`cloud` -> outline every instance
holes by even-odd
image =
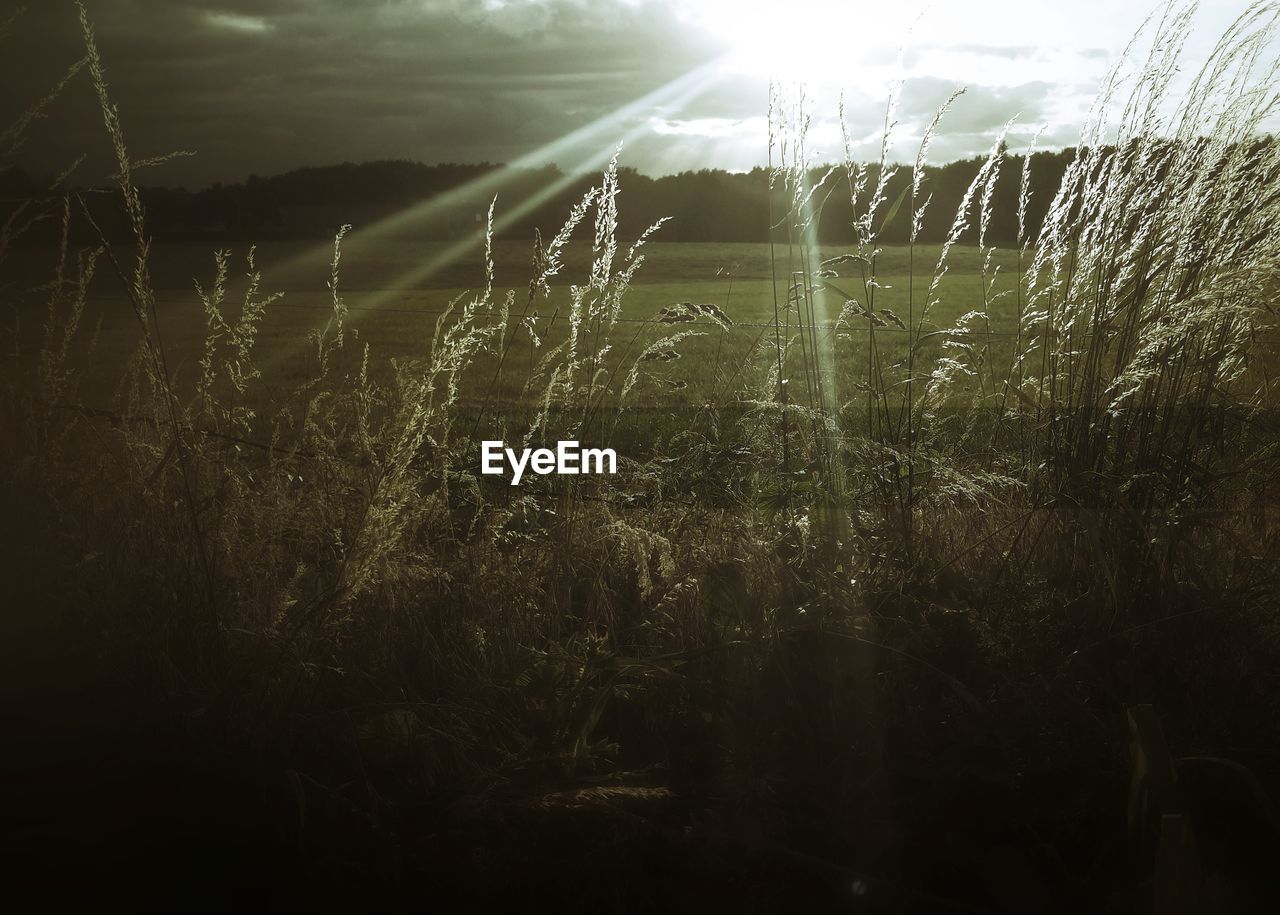
[[[192,148],[198,156],[174,162],[152,180],[193,185],[349,159],[410,158],[428,161],[511,161],[572,134],[575,142],[554,146],[554,159],[567,168],[629,136],[623,162],[653,173],[671,167],[747,167],[764,159],[765,147],[743,124],[755,124],[767,108],[768,66],[716,76],[705,65],[726,49],[720,36],[681,17],[683,0],[110,0],[89,0],[99,45],[132,149],[139,157]],[[909,52],[901,113],[904,142],[920,131],[955,83],[978,79],[942,126],[954,139],[936,146],[939,155],[969,155],[989,147],[991,133],[1019,110],[1027,123],[1078,117],[1106,59],[1128,36],[1093,30],[1086,42],[1055,48],[1027,40],[1044,24],[1031,13],[1020,22],[1005,21],[991,36],[935,30]],[[49,88],[84,50],[71,4],[35,5],[0,51],[0,123],[7,123]],[[87,149],[92,154],[81,177],[103,176],[112,171],[93,96],[83,76],[34,129],[23,161],[37,171],[54,171]],[[845,95],[853,136],[870,139],[882,123],[884,90],[895,71],[899,36],[863,30],[836,71],[854,81]],[[834,90],[815,86],[812,110],[825,155],[839,154]],[[652,99],[643,112],[629,105],[694,71],[698,77]]]
[[[944,118],[941,129],[948,132],[977,133],[994,133],[1013,117],[1024,123],[1039,123],[1047,117],[1056,86],[1044,81],[1032,81],[1014,86],[969,86],[963,96],[956,101]],[[932,118],[937,109],[956,87],[954,82],[917,76],[904,85],[901,106],[903,113],[917,122]]]
[[[305,165],[367,157],[406,157],[427,160],[510,160],[596,120],[701,64],[708,54],[704,37],[674,30],[661,4],[626,5],[607,0],[513,0],[503,3],[444,0],[218,2],[215,6],[170,0],[123,0],[95,17],[98,41],[132,146],[140,156],[180,147],[197,150],[198,157],[171,166],[164,179],[197,183]],[[0,71],[9,89],[4,101],[39,98],[63,67],[82,53],[73,10],[41,8],[18,25],[29,60],[1,54]],[[81,84],[29,143],[30,162],[75,153],[87,143],[102,151],[88,86]],[[602,135],[598,142],[611,147],[618,137]],[[100,155],[91,164],[106,172]]]
[[[215,29],[227,29],[232,31],[251,34],[269,32],[274,27],[263,17],[228,12],[206,11],[204,20]]]
[[[1034,57],[1043,52],[1043,46],[1033,45],[1004,46],[973,43],[958,43],[947,49],[959,54],[968,54],[981,57],[996,57],[1008,59],[1022,59]]]

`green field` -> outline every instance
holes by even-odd
[[[786,308],[788,274],[800,265],[798,250],[754,244],[682,244],[651,242],[644,248],[645,260],[623,302],[622,319],[612,333],[612,350],[604,361],[616,376],[626,372],[642,349],[666,333],[688,329],[704,334],[681,341],[679,360],[656,366],[650,374],[671,383],[641,383],[636,402],[699,402],[706,397],[731,393],[758,381],[772,358],[776,301],[784,341],[791,329],[792,372],[799,371],[803,356],[796,323],[808,318]],[[483,248],[477,243],[457,256],[457,245],[364,240],[357,230],[343,242],[339,286],[355,341],[369,346],[371,372],[383,371],[391,360],[426,356],[437,319],[451,301],[472,299],[484,285]],[[329,243],[276,242],[256,248],[262,293],[283,293],[269,308],[259,334],[256,356],[269,384],[289,386],[306,380],[314,347],[308,335],[324,327],[332,311],[328,279],[333,250]],[[194,378],[204,339],[205,321],[194,283],[211,287],[215,271],[213,245],[171,242],[154,247],[150,257],[162,342],[180,387]],[[85,374],[88,397],[99,407],[119,378],[120,367],[142,339],[123,285],[110,263],[103,261],[93,282],[75,358]],[[813,297],[819,344],[836,374],[834,397],[853,397],[851,386],[866,375],[869,340],[866,319],[833,326],[847,297],[865,301],[862,275],[844,270],[840,277],[814,281],[828,286]],[[565,338],[571,284],[587,281],[592,247],[584,242],[569,244],[557,286],[534,303],[542,349],[519,332],[496,388],[505,403],[518,400],[522,385],[544,350]],[[886,247],[877,257],[876,309],[888,307],[906,321],[912,300],[918,322],[940,247]],[[974,246],[954,247],[924,330],[946,329],[965,313],[983,308],[982,255]],[[501,240],[494,247],[496,301],[513,288],[516,315],[526,302],[531,243]],[[662,307],[685,301],[715,303],[736,323],[728,332],[715,325],[671,328],[651,321]],[[1000,269],[992,290],[1005,293],[989,310],[991,331],[1008,333],[1016,330],[1014,288],[1016,252],[997,252],[992,263]],[[41,341],[42,293],[30,291],[14,309],[7,351],[32,353]],[[246,286],[246,246],[227,246],[232,253],[227,294],[233,316]],[[881,363],[891,366],[905,357],[905,334],[888,324],[876,330]],[[23,260],[23,284],[36,287],[51,270],[52,252],[33,251]],[[494,362],[490,354],[473,365],[473,377],[490,379]],[[133,250],[120,248],[115,256],[126,271],[132,268]],[[925,364],[939,351],[935,341],[919,348]],[[848,249],[823,248],[813,260],[849,253]],[[1007,352],[1007,339],[995,338],[993,352]],[[775,259],[779,281],[770,278]],[[440,264],[424,276],[424,265]]]

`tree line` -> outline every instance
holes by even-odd
[[[531,238],[535,230],[554,231],[597,176],[566,174],[555,166],[518,168],[488,163],[431,165],[399,159],[302,168],[269,177],[249,176],[245,181],[195,190],[158,186],[140,188],[153,239],[255,241],[277,238],[318,239],[329,237],[345,222],[360,227],[406,213],[389,232],[423,240],[448,240],[473,234],[481,228],[491,198],[498,195],[499,238]],[[769,170],[758,168],[738,174],[712,168],[652,178],[631,169],[620,169],[619,237],[633,238],[661,217],[670,217],[659,238],[676,242],[765,242],[787,206],[781,189],[770,189]],[[921,242],[938,242],[945,238],[965,194],[985,160],[974,158],[926,168],[921,194],[932,198],[920,231]],[[819,241],[834,244],[848,243],[853,237],[849,184],[842,167],[832,174],[815,200],[823,202],[814,221]],[[1028,226],[1033,238],[1076,150],[1037,153],[1030,159]],[[1016,156],[1005,158],[995,188],[988,240],[1005,246],[1017,239],[1017,201],[1025,159]],[[47,192],[47,183],[16,168],[0,172],[0,199],[7,210],[20,200]],[[113,240],[128,238],[128,226],[114,194],[86,194],[98,222]],[[902,206],[879,236],[888,244],[907,240],[911,208]],[[887,183],[886,201],[895,201],[911,181],[911,170],[904,166]],[[31,235],[35,241],[51,241],[59,227],[47,226]],[[873,187],[878,178],[878,166],[868,167],[868,181]],[[823,167],[812,172],[815,184],[829,172]]]

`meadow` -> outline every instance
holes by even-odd
[[[1273,911],[1280,832],[1271,800],[1280,788],[1280,632],[1274,304],[1280,243],[1280,144],[1258,135],[1276,97],[1277,72],[1255,66],[1273,20],[1258,10],[1243,18],[1169,121],[1149,93],[1177,63],[1179,17],[1162,23],[1127,107],[1099,106],[1042,226],[1022,227],[1016,251],[986,243],[996,175],[1029,163],[996,138],[942,245],[881,246],[876,235],[896,210],[919,222],[929,191],[917,180],[896,201],[854,161],[831,172],[858,214],[847,247],[812,245],[813,168],[803,157],[804,112],[774,98],[776,241],[770,245],[677,245],[616,235],[626,190],[612,164],[564,222],[525,242],[496,241],[483,224],[467,252],[338,228],[332,245],[277,243],[216,256],[208,245],[151,245],[125,142],[86,16],[86,68],[119,160],[117,189],[135,244],[34,249],[12,241],[30,212],[10,218],[0,251],[8,315],[0,461],[11,493],[4,534],[11,583],[5,647],[18,797],[4,855],[32,874],[54,862],[64,878],[223,901],[308,898],[583,911],[810,910],[925,911]],[[568,438],[619,449],[617,476],[527,478],[518,488],[479,474],[480,439],[530,443]],[[77,188],[60,186],[28,206],[72,232],[96,230]]]
[[[624,301],[619,321],[638,326],[641,349],[664,329],[656,320],[662,308],[681,302],[714,302],[736,327],[688,342],[688,362],[672,366],[666,374],[689,385],[692,396],[727,380],[750,353],[762,353],[761,330],[773,327],[775,297],[786,301],[787,283],[774,283],[768,244],[663,243],[659,235],[646,246],[645,261]],[[484,240],[477,236],[460,257],[452,257],[428,277],[413,276],[421,264],[438,262],[452,245],[379,239],[365,243],[358,226],[344,239],[341,288],[350,327],[377,357],[375,370],[390,358],[425,356],[437,320],[452,303],[478,292],[464,284],[484,277]],[[326,285],[333,247],[292,241],[253,246],[264,290],[281,295],[263,318],[257,345],[280,378],[297,381],[304,371],[310,336],[324,325],[332,310],[332,296]],[[229,256],[228,297],[241,297],[248,280],[245,259],[250,248],[196,243],[159,243],[152,248],[154,289],[177,384],[190,383],[205,339],[205,317],[196,287],[214,280],[216,252],[225,250]],[[95,332],[77,341],[76,364],[92,381],[110,382],[141,340],[125,288],[103,281],[81,318]],[[971,245],[957,245],[949,254],[950,267],[929,330],[947,329],[966,312],[983,309],[982,251]],[[830,280],[830,288],[818,294],[816,317],[837,349],[842,370],[865,374],[866,327],[847,319],[837,327],[848,293],[863,291],[857,274]],[[1017,252],[998,252],[992,264],[1004,272],[986,295],[993,299],[990,328],[1000,335],[1016,330],[1016,311],[1010,292],[1016,282]],[[494,244],[495,296],[521,291],[528,280],[530,245],[526,240]],[[910,277],[907,246],[885,246],[879,268],[881,307],[904,309]],[[38,355],[43,327],[23,326],[17,315],[39,308],[39,294],[11,303],[16,322],[4,326],[1,345],[10,353]],[[562,282],[538,305],[539,335],[558,342],[566,332],[570,293]],[[26,249],[14,284],[37,289],[54,268],[56,250]],[[583,276],[590,266],[591,244],[573,240],[564,248],[565,273]],[[935,264],[941,255],[940,245],[922,245],[914,252],[920,263]],[[885,324],[886,348],[897,359],[902,347]],[[820,259],[838,257],[848,249],[831,246],[811,253]],[[646,396],[660,401],[671,400],[672,391],[656,386]],[[111,389],[90,382],[88,389],[104,394]],[[126,246],[117,255],[127,262],[134,254]],[[792,312],[792,326],[804,319]]]

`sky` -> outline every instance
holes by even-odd
[[[843,148],[837,113],[841,95],[855,158],[878,158],[889,86],[903,77],[892,155],[907,160],[941,101],[959,86],[967,87],[935,135],[929,159],[942,162],[984,153],[1010,118],[1009,146],[1019,149],[1039,131],[1042,149],[1073,145],[1098,86],[1155,3],[1150,0],[972,0],[965,2],[790,0],[770,4],[725,0],[86,0],[108,76],[135,159],[182,150],[196,153],[155,168],[146,183],[195,187],[314,165],[390,158],[437,162],[554,163],[570,171],[595,169],[622,143],[621,164],[655,175],[701,168],[748,169],[767,160],[769,84],[804,85],[811,120],[810,156],[834,162]],[[75,5],[69,0],[32,0],[0,44],[0,130],[46,92],[84,51]],[[110,173],[109,149],[87,77],[83,71],[31,129],[15,162],[39,174],[56,173],[84,152],[86,178]],[[1246,5],[1245,0],[1205,0],[1198,14],[1187,52],[1202,55]]]

